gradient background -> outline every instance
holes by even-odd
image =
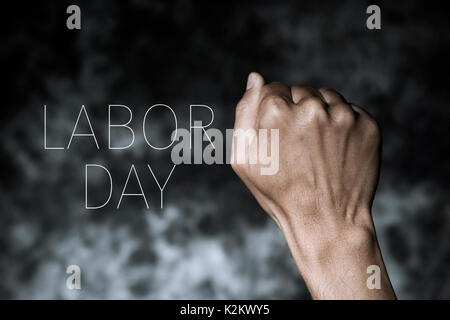
[[[166,188],[164,210],[159,210],[159,191],[145,165],[149,162],[163,180],[171,168],[167,153],[154,151],[145,145],[139,130],[144,112],[155,103],[167,103],[176,111],[180,127],[188,128],[189,104],[198,103],[210,105],[215,111],[214,128],[233,128],[234,105],[244,91],[247,73],[258,70],[270,81],[281,81],[289,84],[302,83],[335,88],[352,102],[368,109],[382,125],[384,142],[381,178],[373,213],[386,265],[399,298],[450,299],[450,187],[449,130],[450,110],[448,92],[450,41],[448,12],[436,2],[398,1],[376,2],[381,6],[382,30],[372,32],[365,27],[367,1],[342,1],[240,2],[135,1],[40,1],[36,4],[18,0],[14,6],[2,4],[2,32],[1,51],[2,73],[0,215],[0,298],[64,299],[111,298],[233,298],[237,299],[270,298],[304,299],[309,296],[280,232],[227,165],[186,165],[177,167]],[[114,195],[107,209],[87,212],[84,208],[84,163],[99,163],[109,168],[114,178]],[[137,138],[133,148],[115,152],[107,149],[107,104],[127,104],[133,111]],[[74,140],[70,151],[43,150],[43,104],[48,105],[48,135],[52,145],[66,145],[81,105],[85,104],[101,147],[99,152],[90,140]],[[151,208],[146,211],[142,200],[124,199],[120,210],[114,209],[132,162],[136,165]],[[152,120],[148,135],[163,145],[171,128],[172,118],[161,115]],[[66,9],[69,4],[79,4],[82,14],[82,31],[69,31],[66,27]],[[66,266],[77,263],[82,269],[82,290],[66,290]]]

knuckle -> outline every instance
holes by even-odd
[[[322,87],[324,88],[320,88],[319,91],[322,94],[329,95],[333,97],[338,98],[343,100],[343,97],[339,92],[332,88],[326,87]]]
[[[381,130],[379,125],[377,121],[374,119],[370,117],[368,117],[365,126],[365,130],[368,136],[375,138],[380,138],[381,134]]]
[[[320,98],[316,97],[307,97],[301,101],[300,106],[301,113],[305,120],[314,121],[323,121],[327,119],[327,113],[325,109],[325,106],[323,102]]]
[[[280,82],[271,82],[271,83],[264,85],[261,92],[264,96],[269,96],[273,94],[273,91],[281,88],[285,89],[289,88],[286,85]]]
[[[332,115],[332,118],[337,125],[342,126],[348,127],[354,125],[356,121],[356,117],[354,112],[351,108],[351,107],[345,104],[337,104],[333,106],[332,106],[330,111]]]
[[[281,111],[285,108],[287,107],[287,102],[282,97],[274,95],[268,95],[263,98],[261,105],[265,110],[263,111],[270,111],[274,110],[277,111]]]
[[[311,109],[312,112],[317,112],[324,108],[324,104],[322,100],[318,97],[305,97],[300,103],[301,107]]]
[[[296,85],[292,86],[292,89],[294,89],[308,94],[312,96],[315,96],[317,94],[317,90],[314,88],[310,86],[301,84]]]
[[[278,128],[279,128],[281,124],[281,120],[279,116],[273,113],[267,112],[260,115],[259,123],[259,127],[263,129]]]
[[[334,89],[326,87],[322,87],[318,89],[320,91],[318,92],[325,93],[337,94],[337,93]]]
[[[272,96],[266,96],[261,103],[261,107],[259,116],[260,118],[260,126],[263,128],[267,128],[278,127],[280,123],[284,117],[286,112],[289,110],[287,102],[282,98],[278,96],[270,95]]]
[[[286,85],[281,82],[277,81],[271,83],[266,87],[285,87]]]

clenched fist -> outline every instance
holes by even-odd
[[[259,136],[249,140],[246,148],[240,148],[234,143],[232,150],[233,168],[268,214],[277,222],[283,233],[298,267],[313,297],[319,299],[378,299],[395,298],[380,252],[371,215],[371,208],[378,179],[381,141],[379,127],[369,114],[359,107],[350,104],[337,92],[327,89],[316,89],[306,86],[288,86],[278,83],[265,84],[264,79],[258,73],[251,73],[248,79],[246,92],[236,107],[235,132],[252,129],[258,132],[262,129],[269,130],[267,145],[269,151],[278,152],[278,171],[263,175],[261,169],[266,165],[258,161],[250,161],[252,152],[258,149]],[[370,280],[368,270],[375,270],[375,274]],[[271,135],[270,130],[277,130],[277,135]],[[246,160],[238,162],[237,158]]]

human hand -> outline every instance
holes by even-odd
[[[269,134],[269,144],[279,142],[279,169],[274,175],[262,175],[260,170],[263,165],[258,162],[232,163],[232,167],[247,186],[260,204],[279,225],[287,241],[295,260],[314,298],[395,298],[379,249],[371,216],[371,209],[379,174],[381,136],[379,127],[369,114],[359,107],[347,103],[341,95],[332,90],[298,86],[289,87],[280,83],[265,84],[263,79],[257,72],[249,75],[246,93],[236,107],[235,129],[279,129],[279,141],[272,141]],[[367,274],[366,270],[369,265],[378,265],[381,270],[381,290],[370,290],[366,285]],[[232,160],[240,153],[250,153],[258,139],[254,139],[246,149],[232,147]]]

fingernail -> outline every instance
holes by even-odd
[[[254,86],[256,79],[256,77],[254,73],[250,73],[248,77],[246,88],[246,90],[250,89]]]

